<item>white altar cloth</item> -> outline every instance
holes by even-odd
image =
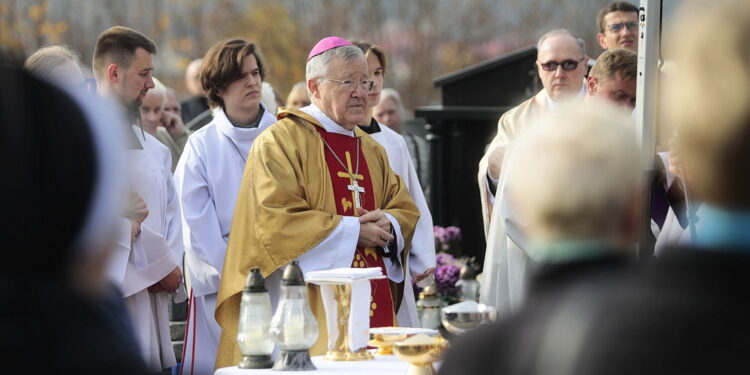
[[[366,361],[332,361],[324,360],[322,356],[318,356],[312,357],[312,361],[317,368],[317,371],[305,372],[297,372],[300,373],[308,373],[312,375],[327,375],[331,374],[335,375],[344,374],[371,375],[401,375],[405,374],[409,364],[399,359],[393,355],[375,355],[375,359]],[[269,374],[278,375],[286,373],[281,371],[273,371],[269,369],[254,370],[248,369],[240,369],[236,366],[218,369],[213,375],[242,375]]]

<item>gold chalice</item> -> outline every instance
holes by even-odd
[[[442,358],[448,347],[448,341],[441,337],[432,337],[421,333],[410,338],[393,344],[393,348],[396,356],[400,359],[411,363],[407,370],[406,375],[434,375],[435,371],[432,363]]]
[[[401,341],[418,334],[425,334],[429,336],[435,336],[440,334],[437,330],[412,327],[379,327],[370,329],[370,341],[368,341],[368,345],[378,347],[379,351],[376,354],[383,355],[392,355],[393,353],[392,347],[395,342]]]

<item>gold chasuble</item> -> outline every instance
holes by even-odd
[[[419,217],[419,213],[400,177],[391,170],[385,150],[356,126],[352,137],[329,133],[311,116],[299,110],[283,109],[278,116],[280,120],[260,134],[253,144],[247,162],[234,215],[214,316],[223,329],[216,361],[216,368],[238,365],[241,357],[236,341],[241,294],[247,274],[252,267],[259,267],[264,277],[298,258],[330,235],[344,216],[356,216],[357,198],[366,210],[379,209],[392,215],[401,227],[404,244],[400,259],[404,273],[407,268],[406,261],[413,231]],[[400,290],[396,284],[383,280],[372,287],[371,326],[395,324],[394,311],[398,306],[392,301],[400,301]],[[327,334],[325,316],[318,286],[308,285],[309,301],[320,327],[320,335],[310,355],[322,355],[326,352]],[[352,267],[384,266],[377,249],[352,249]],[[359,160],[356,147],[359,139]],[[324,136],[331,150],[323,141]],[[356,172],[357,159],[360,165]]]

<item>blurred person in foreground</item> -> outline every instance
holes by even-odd
[[[129,114],[128,128],[123,131],[127,145],[127,163],[122,172],[129,178],[127,182],[130,192],[129,209],[122,219],[116,242],[116,252],[126,255],[120,261],[123,295],[134,324],[142,355],[151,373],[168,373],[176,362],[170,334],[168,311],[169,293],[178,293],[175,297],[176,302],[186,299],[182,282],[182,273],[181,269],[183,250],[179,207],[170,169],[172,164],[170,151],[155,138],[135,125],[139,116],[139,106],[149,90],[154,87],[152,73],[154,69],[153,56],[158,50],[152,40],[138,31],[123,26],[115,26],[106,30],[98,37],[94,52],[92,66],[100,95],[113,99]]]
[[[389,88],[384,88],[381,92],[380,99],[376,106],[372,110],[373,117],[380,123],[400,134],[404,137],[410,155],[425,196],[425,200],[429,201],[430,181],[430,150],[429,145],[424,138],[404,131],[403,125],[406,112],[404,108],[402,99],[396,90]]]
[[[145,131],[153,136],[168,148],[170,152],[172,160],[171,170],[173,172],[182,153],[188,138],[189,132],[182,122],[180,116],[170,111],[166,111],[165,108],[168,103],[168,89],[157,78],[153,77],[154,87],[147,92],[142,101],[139,107],[140,119],[139,123]]]
[[[0,268],[0,350],[3,354],[3,374],[57,373],[62,374],[146,374],[132,333],[116,310],[122,303],[113,308],[106,276],[112,254],[111,237],[116,230],[122,189],[121,158],[123,123],[111,104],[73,90],[66,92],[19,69],[0,64],[0,80],[4,83],[0,89],[0,144],[4,157],[0,159],[0,172],[13,178],[2,178],[0,189],[4,198],[3,208],[14,214],[1,218],[3,243],[7,250]]]
[[[203,88],[215,110],[212,122],[191,135],[175,172],[175,182],[180,199],[186,249],[186,273],[190,288],[189,321],[187,328],[182,370],[184,374],[210,374],[214,368],[221,330],[214,317],[214,312],[232,219],[249,151],[256,137],[277,119],[261,102],[261,84],[265,75],[265,66],[256,44],[240,39],[230,39],[214,44],[206,54],[201,77]]]
[[[504,113],[498,121],[498,131],[479,164],[478,179],[485,235],[489,236],[490,221],[506,146],[521,134],[539,117],[554,110],[564,103],[577,103],[583,100],[586,93],[584,78],[587,72],[588,58],[583,40],[573,33],[564,29],[557,29],[545,33],[537,42],[537,58],[536,65],[538,74],[544,89],[524,102]]]
[[[624,48],[636,53],[638,52],[638,31],[639,25],[638,16],[639,10],[634,4],[624,1],[618,1],[610,4],[599,11],[597,18],[597,25],[600,31],[597,35],[597,40],[601,48],[606,50],[616,48]]]
[[[79,87],[83,81],[83,76],[79,64],[79,55],[65,46],[55,45],[39,48],[25,60],[24,68],[39,77],[53,81],[65,87]]]
[[[516,313],[500,315],[498,322],[458,337],[440,369],[440,374],[525,374],[529,373],[556,374],[562,369],[540,367],[579,342],[547,341],[548,333],[579,323],[574,319],[568,322],[558,322],[558,314],[571,294],[585,290],[589,299],[600,298],[632,273],[631,259],[639,231],[639,196],[637,152],[633,127],[629,114],[603,102],[569,106],[546,116],[519,138],[509,151],[505,165],[508,181],[504,193],[512,198],[517,215],[526,223],[524,230],[530,244],[528,252],[536,267],[527,299]]]
[[[300,110],[286,109],[279,113],[277,122],[261,133],[253,142],[241,184],[222,273],[215,316],[222,329],[216,368],[236,365],[241,358],[236,338],[241,293],[250,267],[260,268],[272,297],[278,295],[282,266],[297,259],[303,272],[344,268],[379,267],[387,279],[372,280],[370,315],[370,327],[395,326],[395,309],[400,302],[410,242],[419,214],[404,183],[391,169],[385,149],[357,126],[364,121],[367,108],[367,94],[373,86],[364,53],[350,42],[338,37],[328,37],[319,41],[311,50],[306,67],[307,86],[313,104]],[[323,308],[317,286],[308,285],[311,307],[321,329],[316,343],[310,350],[311,356],[324,354],[328,339]]]
[[[430,285],[434,279],[433,275],[436,265],[435,242],[434,238],[432,217],[405,141],[403,137],[395,131],[381,124],[372,116],[373,108],[379,102],[387,67],[386,57],[381,47],[362,41],[353,41],[354,45],[362,49],[366,57],[370,79],[374,82],[373,89],[368,93],[367,104],[364,120],[359,124],[359,128],[368,134],[385,149],[388,156],[390,165],[394,172],[401,177],[408,190],[409,194],[419,210],[420,218],[415,229],[408,258],[409,271],[406,278],[403,299],[397,312],[398,325],[408,327],[419,327],[414,293],[411,285],[413,280],[418,283],[425,279],[423,286]]]
[[[513,198],[502,194],[505,185],[508,181],[508,176],[501,174],[494,200],[495,208],[492,212],[485,259],[483,282],[481,286],[480,298],[483,303],[494,306],[502,313],[518,308],[525,295],[528,278],[527,274],[532,266],[529,262],[529,242],[523,232],[524,222],[517,216],[513,206]],[[614,105],[630,113],[635,104],[637,63],[635,54],[625,49],[614,49],[603,52],[592,69],[587,81],[586,89],[587,93],[582,103],[594,106],[605,104]]]
[[[310,105],[311,103],[307,92],[306,81],[295,83],[288,95],[286,102],[286,107],[299,109]]]
[[[582,324],[550,336],[550,341],[582,342],[557,358],[559,364],[577,374],[695,373],[738,374],[750,373],[750,358],[747,354],[747,339],[750,335],[750,306],[747,289],[750,284],[750,161],[747,155],[750,144],[750,77],[746,62],[750,60],[747,37],[750,26],[750,10],[745,1],[719,1],[708,7],[698,2],[687,4],[675,18],[663,45],[674,60],[675,76],[665,81],[663,104],[665,118],[677,129],[674,149],[692,200],[702,206],[690,219],[694,226],[693,243],[689,246],[667,249],[657,257],[639,278],[601,300],[585,312],[572,307],[562,320],[576,316]],[[585,306],[585,295],[571,299],[571,307]]]

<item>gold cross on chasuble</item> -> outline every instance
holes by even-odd
[[[362,207],[359,194],[365,192],[364,187],[359,187],[357,180],[362,180],[363,176],[360,174],[355,174],[352,168],[351,155],[349,151],[345,151],[345,156],[347,164],[348,172],[338,172],[337,176],[342,178],[346,178],[350,180],[350,184],[346,186],[348,190],[352,191],[352,196],[355,204],[355,208],[360,208]],[[355,215],[359,215],[358,214],[355,209]]]
[[[315,127],[326,144],[323,148],[336,204],[336,214],[346,216],[359,216],[356,208],[352,209],[351,198],[357,206],[372,211],[381,207],[375,206],[375,191],[366,159],[360,149],[360,143],[356,138],[345,135],[327,132],[319,127]],[[391,326],[395,325],[395,316],[393,298],[391,294],[390,285],[387,279],[371,280],[370,327],[377,327]],[[356,247],[351,266],[355,268],[376,267],[380,268],[383,274],[388,275],[383,258],[375,248]],[[340,160],[337,154],[344,156],[345,160]],[[352,156],[358,159],[352,161]]]

